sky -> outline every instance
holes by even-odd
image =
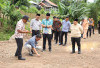
[[[88,2],[94,2],[94,0],[88,0]]]

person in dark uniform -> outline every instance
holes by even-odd
[[[100,19],[98,22],[98,32],[100,35]]]

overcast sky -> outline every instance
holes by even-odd
[[[94,2],[94,0],[88,0],[88,2]]]

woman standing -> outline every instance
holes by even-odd
[[[88,22],[85,18],[84,21],[82,25],[84,33],[83,34],[83,39],[86,39],[86,36],[88,28]]]

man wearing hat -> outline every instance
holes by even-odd
[[[15,38],[17,45],[17,49],[15,55],[16,56],[18,56],[18,60],[25,60],[25,58],[22,58],[22,53],[21,55],[23,44],[23,34],[26,33],[30,33],[30,31],[26,30],[25,29],[25,25],[28,20],[29,17],[25,15],[24,17],[23,15],[23,18],[17,22],[17,23],[15,31]]]
[[[50,18],[49,20],[50,16],[50,13],[47,13],[46,15],[46,19],[43,19],[42,21],[43,33],[43,51],[47,50],[46,49],[46,39],[48,39],[49,50],[51,53],[51,45],[52,33],[52,26],[53,22]]]
[[[78,18],[77,20],[76,18],[71,26],[71,35],[72,47],[72,54],[75,53],[75,41],[77,43],[78,49],[78,54],[82,53],[81,52],[81,45],[80,40],[81,42],[81,34],[83,34],[83,29],[81,25],[79,24],[78,23]]]

